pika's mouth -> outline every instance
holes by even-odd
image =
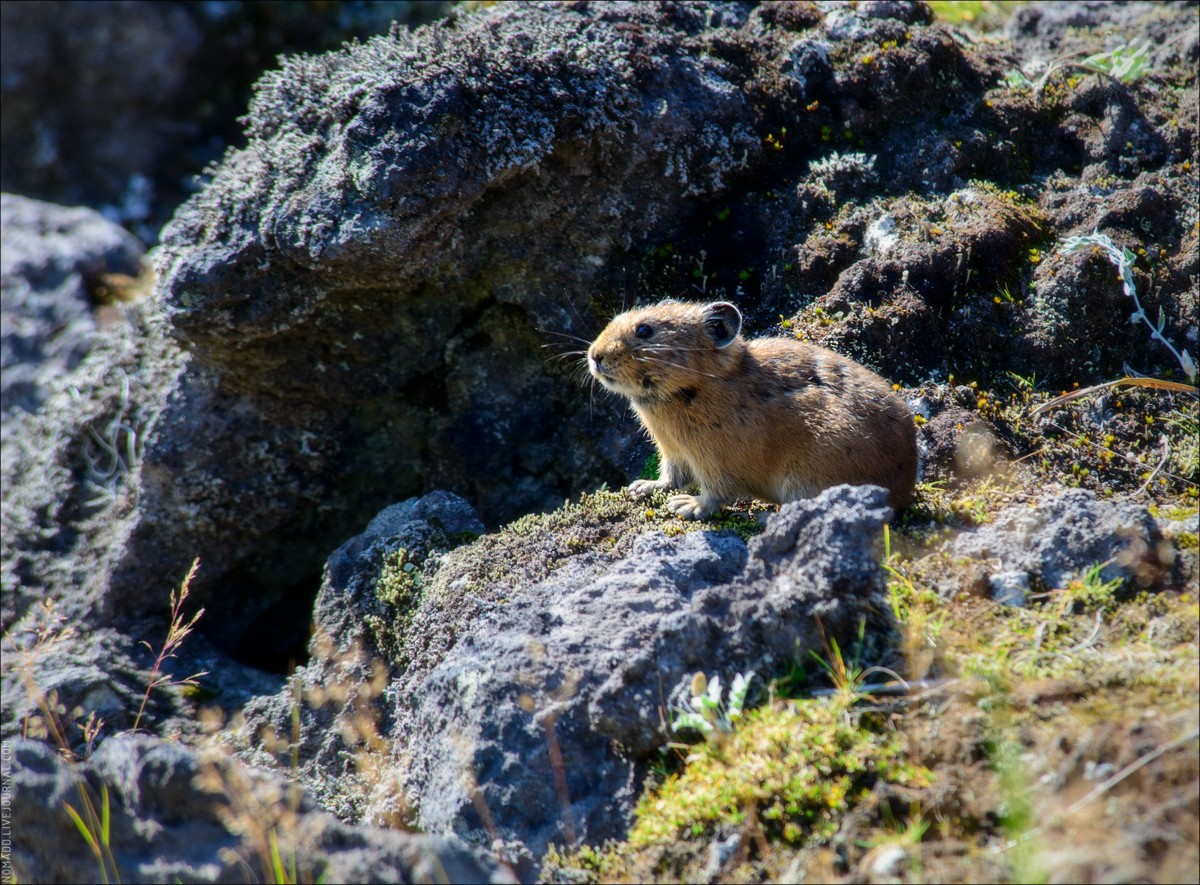
[[[607,389],[619,394],[628,395],[624,386],[618,379],[611,374],[610,368],[605,362],[603,356],[597,357],[589,353],[588,364],[590,374]]]
[[[593,377],[600,381],[607,386],[615,385],[615,380],[608,370],[604,363],[604,358],[588,353],[588,362],[589,370]]]

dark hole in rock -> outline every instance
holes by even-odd
[[[207,638],[239,662],[272,673],[287,674],[308,661],[308,643],[311,633],[313,607],[320,585],[320,572],[312,573],[287,586],[265,587],[262,582],[243,572],[236,571],[225,580],[225,592],[215,594],[206,605],[206,612],[199,622]]]

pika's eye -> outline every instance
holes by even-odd
[[[649,325],[645,324],[641,324],[636,328],[635,333],[636,337],[640,339],[647,339],[653,336],[655,330]]]

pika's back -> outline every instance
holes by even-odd
[[[672,471],[662,487],[677,487],[689,479],[699,482],[709,503],[749,495],[780,503],[818,494],[821,490],[840,483],[881,485],[890,491],[893,508],[900,510],[910,502],[916,477],[917,451],[914,425],[908,408],[883,379],[861,365],[824,348],[783,337],[745,341],[740,335],[741,315],[733,305],[723,302],[706,305],[665,302],[618,315],[591,345],[588,356],[591,373],[607,388],[628,397]]]

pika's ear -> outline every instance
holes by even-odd
[[[704,318],[706,331],[713,340],[715,345],[719,349],[729,346],[739,334],[742,322],[742,317],[739,311],[733,304],[726,302],[716,302],[706,306],[704,310]]]

